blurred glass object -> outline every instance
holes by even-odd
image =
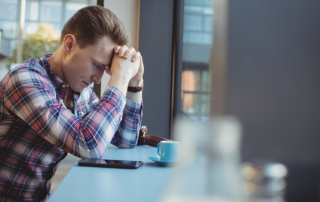
[[[286,185],[285,178],[287,174],[287,169],[284,165],[274,161],[259,159],[261,160],[255,160],[243,163],[242,168],[243,175],[245,180],[245,190],[248,197],[248,202],[284,202],[284,194]]]
[[[210,105],[209,90],[210,82],[209,77],[208,66],[211,48],[213,41],[213,0],[184,0],[183,38],[182,53],[183,57],[182,72],[181,97],[181,111],[185,114],[194,119],[207,119],[209,116],[209,103]]]
[[[178,141],[181,141],[181,151],[180,160],[174,169],[172,174],[168,179],[166,190],[163,195],[162,202],[195,202],[241,202],[245,202],[241,176],[239,147],[241,135],[241,126],[238,120],[232,116],[219,116],[211,119],[204,123],[192,121],[188,118],[181,118],[176,121],[174,132]]]

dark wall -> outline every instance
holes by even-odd
[[[237,115],[243,123],[244,131],[242,150],[244,159],[259,157],[277,159],[289,167],[287,201],[319,201],[320,151],[320,1],[282,0],[255,1],[249,0],[230,0],[229,49],[228,98],[227,109],[228,113]]]
[[[144,111],[142,124],[147,126],[149,135],[154,135],[169,138],[170,127],[170,110],[171,88],[172,47],[173,25],[173,11],[174,1],[170,0],[141,0],[140,15],[140,19],[139,50],[143,57],[145,69],[144,78],[144,88],[143,95]]]

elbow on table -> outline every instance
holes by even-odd
[[[114,144],[116,147],[126,149],[131,149],[135,148],[136,144],[127,144],[123,142],[119,142],[116,144]]]
[[[105,148],[102,152],[102,150],[100,151],[93,151],[87,150],[80,152],[80,153],[79,157],[82,158],[90,158],[101,159],[103,156],[105,152]]]

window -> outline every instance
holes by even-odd
[[[50,34],[54,35],[53,38],[59,42],[59,35],[66,21],[78,10],[83,7],[90,5],[96,5],[96,0],[26,0],[25,11],[25,17],[24,32],[22,35],[22,41],[19,43],[25,43],[31,35],[36,34],[41,28],[41,26],[50,27]],[[20,24],[20,11],[21,1],[15,0],[0,0],[0,20],[1,40],[2,44],[6,44],[7,47],[2,47],[0,50],[0,54],[10,58],[9,63],[16,63],[16,52],[18,40],[18,32]],[[46,49],[41,47],[34,47],[43,54],[48,53]],[[29,54],[23,54],[22,61],[29,59]],[[32,54],[37,56],[39,54]],[[55,50],[51,50],[52,53]]]
[[[173,138],[173,124],[176,116],[183,113],[195,119],[206,119],[209,115],[209,84],[210,83],[208,65],[213,38],[213,12],[211,0],[191,0],[159,1],[141,0],[140,11],[139,50],[143,54],[144,60],[144,65],[149,69],[145,71],[144,78],[145,87],[144,90],[144,118],[142,124],[147,126],[149,131],[154,134],[167,138]]]
[[[21,40],[19,40],[20,18],[20,14],[21,0],[0,0],[0,79],[2,79],[5,74],[9,69],[19,65],[17,62],[18,54],[18,43],[22,44],[22,62],[30,58],[34,58],[38,59],[47,53],[53,53],[59,45],[60,33],[66,21],[78,10],[89,5],[96,5],[97,1],[95,0],[26,0],[25,9],[25,16],[23,31],[21,35]]]
[[[209,78],[208,65],[213,36],[213,12],[211,0],[184,0],[184,13],[182,55],[181,101],[181,111],[193,118],[204,118],[209,116]]]

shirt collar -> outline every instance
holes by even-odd
[[[54,72],[51,67],[48,61],[48,59],[53,55],[51,54],[45,54],[44,56],[40,58],[40,62],[41,66],[45,69],[51,81],[55,88],[60,88],[64,85],[68,87],[68,85],[63,82]],[[81,92],[77,92],[71,89],[74,95],[78,96],[78,98],[81,94]]]
[[[68,85],[63,82],[54,72],[50,66],[49,61],[48,63],[48,59],[53,55],[51,54],[48,54],[44,55],[44,56],[40,58],[40,62],[41,66],[45,69],[47,73],[55,88],[60,87],[63,85],[68,86]]]

